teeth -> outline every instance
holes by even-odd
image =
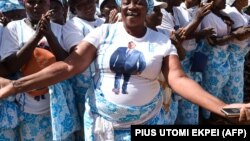
[[[128,11],[127,14],[129,16],[137,16],[139,14],[135,12]]]

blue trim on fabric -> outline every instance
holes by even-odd
[[[105,51],[104,54],[102,56],[102,60],[101,58],[102,62],[101,60],[100,74],[99,79],[98,77],[97,82],[99,82],[99,85],[103,84],[102,83],[103,75],[102,74],[104,73],[104,69],[103,65],[105,53],[108,52],[106,50],[108,49],[107,47]],[[109,34],[110,25],[107,25],[108,30],[107,31],[104,42],[103,41],[104,46],[107,42],[107,41]],[[107,46],[111,44],[115,34],[116,34],[117,28],[118,27],[116,27],[110,40],[110,42],[111,43],[107,44]],[[116,25],[118,25],[117,23]],[[98,85],[97,83],[96,85]]]

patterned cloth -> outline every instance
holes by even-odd
[[[184,124],[197,125],[199,122],[199,106],[196,105],[186,100],[175,93],[172,96],[172,101],[170,104],[170,112],[172,111],[172,115],[176,114],[176,120],[174,121],[172,121],[176,124]],[[195,51],[196,50],[191,50],[193,51],[186,51],[186,56],[184,60],[181,63],[184,71],[189,77],[197,82],[200,82],[201,80],[201,73],[197,72],[190,72],[191,65],[192,65],[191,61],[191,57],[192,57]],[[171,109],[172,108],[174,109]]]
[[[15,101],[15,96],[11,96],[3,100],[0,100],[0,132],[1,130],[0,134],[3,135],[5,134],[2,134],[2,131],[6,130],[11,130],[15,128],[19,125],[20,119],[19,119],[21,111],[18,105]],[[19,74],[18,73],[14,75],[9,78],[13,80],[17,78]]]
[[[212,46],[210,45],[205,41],[201,51],[208,56],[208,60],[207,67],[203,73],[202,76],[202,83],[201,83],[204,89],[208,91],[211,94],[219,98],[221,98],[223,94],[223,90],[229,81],[230,75],[230,67],[229,56],[230,54],[228,50],[226,49],[222,49],[221,47],[217,46]],[[206,110],[204,110],[203,114],[206,119],[208,119],[210,116],[210,112],[209,112]]]
[[[1,0],[0,3],[0,12],[6,12],[19,9],[24,9],[23,3],[22,0]]]
[[[73,89],[74,94],[76,99],[75,99],[79,121],[80,130],[75,133],[77,141],[84,141],[84,124],[83,117],[85,109],[85,95],[87,91],[90,87],[92,82],[90,77],[85,76],[81,74],[78,75],[73,77],[74,78],[69,79],[71,85]]]
[[[223,94],[220,98],[224,100],[224,102],[229,103],[241,103],[243,102],[244,92],[243,94],[244,80],[243,74],[244,72],[244,65],[245,57],[248,52],[250,48],[248,47],[241,48],[235,44],[230,44],[229,47],[230,56],[229,54],[230,69],[230,77],[228,82],[226,86],[223,90]]]
[[[53,140],[64,140],[70,137],[75,131],[80,130],[81,125],[80,122],[79,114],[76,107],[76,99],[79,99],[74,94],[70,83],[68,79],[57,84],[52,87],[50,87],[50,91],[53,92],[50,99],[51,113],[52,126]]]
[[[0,103],[0,129],[12,129],[16,127],[17,125],[18,127],[19,121],[19,117],[20,111],[17,104],[14,101],[14,99],[9,98],[5,100],[1,100]]]
[[[48,114],[36,115],[23,112],[20,118],[21,118],[22,122],[20,124],[20,136],[21,140],[30,141],[28,140],[45,141],[50,141],[52,140],[51,123],[51,117],[49,113]]]
[[[87,92],[86,99],[86,110],[84,116],[85,122],[84,120],[85,128],[85,138],[89,141],[95,141],[101,138],[105,140],[112,140],[119,141],[130,140],[130,125],[133,124],[162,125],[167,123],[167,116],[162,106],[163,101],[162,92],[158,92],[160,93],[148,104],[143,106],[126,106],[118,105],[108,102],[103,96],[102,92],[99,90],[95,90],[95,94],[93,94],[93,89],[91,89]],[[98,129],[101,125],[102,129]],[[152,117],[147,117],[150,115]],[[157,114],[150,114],[155,113]],[[100,121],[100,123],[97,122]]]
[[[0,129],[0,140],[3,141],[19,141],[19,137],[18,134],[19,136],[18,132],[18,128],[13,128],[15,129]]]

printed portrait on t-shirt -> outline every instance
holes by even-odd
[[[111,71],[115,73],[115,78],[114,87],[112,91],[117,94],[121,93],[120,92],[120,81],[123,75],[122,94],[128,94],[127,90],[127,86],[131,75],[137,75],[141,73],[145,69],[146,65],[145,57],[144,57],[143,53],[137,50],[136,49],[136,45],[134,42],[130,41],[128,44],[128,47],[121,47],[117,48],[111,56],[110,61],[110,67]]]

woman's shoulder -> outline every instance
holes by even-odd
[[[170,38],[169,33],[168,32],[163,30],[163,29],[158,28],[157,27],[158,31],[153,30],[149,28],[148,29],[150,33],[149,35],[150,37],[151,38],[160,42],[162,41],[167,42]]]
[[[5,27],[5,29],[9,30],[10,31],[18,31],[16,30],[26,28],[24,19],[20,19],[22,20],[17,20],[9,22]]]

